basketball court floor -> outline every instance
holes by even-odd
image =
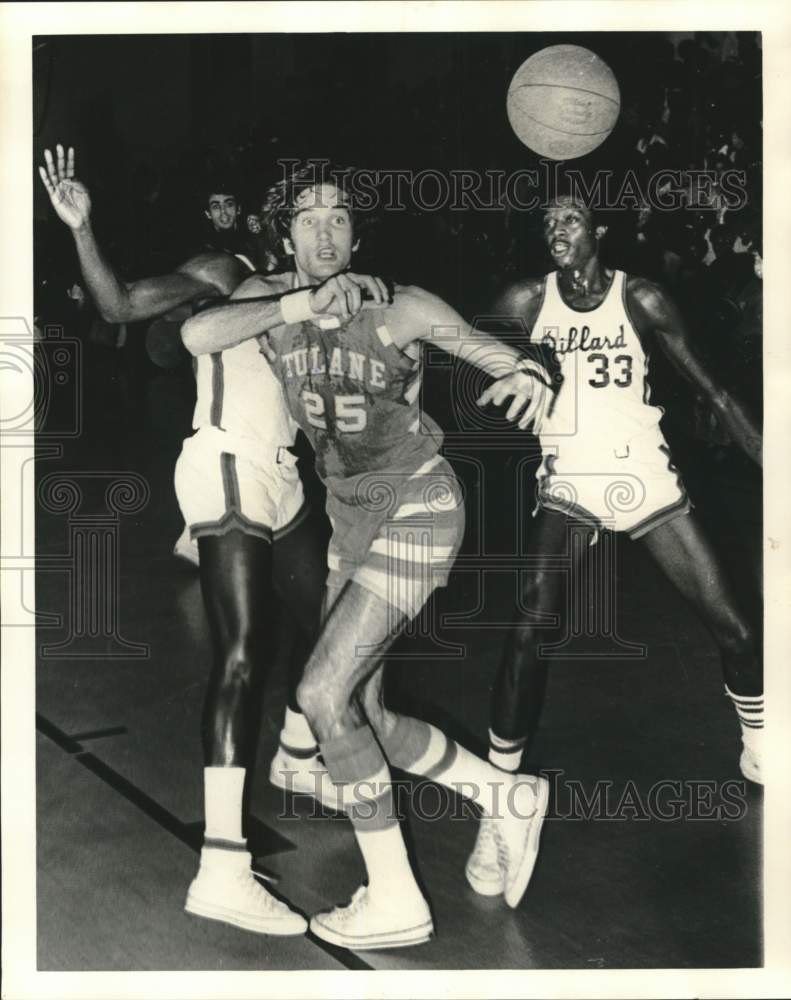
[[[637,546],[618,543],[615,575],[618,631],[595,650],[576,638],[552,666],[543,723],[527,764],[550,775],[555,792],[534,877],[518,910],[476,895],[464,880],[464,863],[476,836],[476,816],[434,785],[402,783],[409,841],[435,917],[436,938],[416,948],[355,954],[311,938],[269,938],[186,915],[182,910],[202,836],[202,771],[198,725],[210,654],[197,571],[170,554],[181,527],[172,487],[172,470],[191,415],[188,382],[175,375],[125,371],[122,353],[96,349],[85,353],[83,434],[64,443],[63,457],[39,459],[37,610],[56,617],[38,632],[37,705],[38,968],[44,970],[557,969],[754,967],[760,965],[761,789],[743,781],[738,770],[739,728],[723,691],[716,650],[706,631]],[[486,494],[485,523],[497,526],[484,587],[473,538],[431,615],[436,627],[401,640],[387,671],[389,700],[444,724],[454,736],[483,753],[489,692],[515,590],[511,530],[515,500],[505,485]],[[285,702],[284,656],[277,658],[267,690],[257,770],[251,787],[249,838],[259,867],[277,880],[273,887],[308,914],[348,898],[365,874],[346,818],[318,814],[311,800],[286,796],[266,780]],[[699,475],[698,505],[747,590],[756,585],[760,555],[759,484],[727,461]],[[117,597],[104,601],[83,584],[93,571],[110,594],[117,571]],[[82,506],[57,502],[57,485],[78,482]],[[645,645],[648,655],[617,658],[627,643]],[[467,507],[477,515],[484,501],[470,487]],[[108,483],[128,482],[110,497]]]

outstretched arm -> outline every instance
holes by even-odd
[[[230,294],[248,270],[240,262],[226,253],[207,253],[197,256],[176,269],[173,273],[126,283],[120,279],[104,256],[97,242],[91,226],[91,203],[88,189],[74,177],[75,159],[73,147],[65,156],[63,146],[57,145],[55,161],[50,150],[45,150],[45,167],[39,166],[39,173],[55,210],[61,220],[71,229],[85,283],[102,317],[110,322],[130,322],[158,316],[177,306],[197,300]]]
[[[274,283],[275,279],[261,276],[252,276],[235,291],[229,303],[205,310],[187,320],[181,330],[183,343],[193,355],[212,353],[231,348],[246,340],[285,324],[334,317],[340,320],[348,319],[370,304],[380,306],[387,302],[389,296],[385,284],[378,278],[344,272],[330,278],[316,287],[284,292],[282,286]]]
[[[499,405],[509,398],[514,397],[506,414],[508,420],[518,419],[518,427],[525,428],[534,419],[539,398],[537,376],[544,382],[535,364],[525,359],[520,352],[493,336],[473,327],[454,309],[440,298],[417,287],[411,286],[399,290],[393,305],[387,315],[388,327],[395,343],[402,349],[415,340],[428,341],[460,359],[485,371],[496,380],[476,401],[482,406],[492,403]],[[504,318],[514,319],[513,309]]]
[[[632,316],[641,332],[653,331],[660,346],[683,376],[698,389],[707,400],[722,425],[746,454],[760,465],[762,461],[762,432],[755,419],[745,406],[711,375],[695,351],[682,316],[670,297],[658,286],[644,279],[632,279],[627,289],[627,298]]]

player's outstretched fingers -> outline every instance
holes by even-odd
[[[529,400],[525,411],[522,415],[517,424],[518,429],[525,430],[533,420],[535,416],[534,408],[532,404],[533,400]]]
[[[59,181],[64,179],[66,176],[66,167],[64,149],[62,145],[59,142],[56,146],[57,162],[57,176]]]
[[[54,187],[50,181],[47,171],[44,166],[39,165],[38,172],[50,198],[54,198],[55,194],[55,190]]]
[[[485,390],[477,400],[477,405],[482,407],[489,404],[500,405],[509,394],[506,387],[502,384],[504,380],[501,379],[495,382]]]
[[[44,155],[46,168],[49,184],[53,190],[58,185],[58,179],[57,172],[53,156],[50,150],[48,148],[44,150]]]
[[[517,415],[521,413],[529,404],[530,399],[528,396],[521,393],[514,393],[513,400],[506,414],[506,419],[512,421],[516,419]]]

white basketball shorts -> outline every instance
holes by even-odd
[[[185,441],[175,469],[175,488],[178,502],[192,538],[210,535],[222,535],[234,528],[272,542],[300,522],[307,510],[296,458],[286,447],[258,447],[253,458],[250,449],[239,448],[227,434],[213,427],[203,427]]]
[[[560,442],[554,455],[547,450],[537,476],[537,506],[568,515],[594,527],[626,532],[631,538],[638,538],[661,524],[688,513],[692,507],[679,475],[672,462],[667,443],[657,427],[619,446],[598,442],[592,447],[580,448],[577,441]]]

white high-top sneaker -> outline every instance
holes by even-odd
[[[227,923],[247,930],[271,935],[288,936],[304,934],[308,924],[304,917],[276,898],[257,881],[250,867],[251,855],[246,851],[229,851],[208,847],[203,847],[199,871],[190,886],[184,909],[191,914]]]
[[[549,783],[546,778],[523,775],[516,775],[514,788],[509,793],[501,816],[495,818],[496,832],[500,854],[500,864],[505,870],[504,894],[506,903],[514,909],[519,904],[530,880],[538,854],[541,829],[547,812],[549,799]]]
[[[407,903],[396,893],[392,894],[386,903],[370,894],[367,886],[361,886],[354,894],[349,904],[318,913],[310,920],[310,930],[318,937],[330,943],[357,951],[361,950],[406,947],[426,942],[433,936],[433,923],[429,908],[422,896],[416,894]]]
[[[743,748],[739,762],[740,770],[744,777],[753,782],[763,785],[761,769],[762,753],[762,739],[763,729],[748,729],[744,727],[742,736]]]
[[[465,875],[470,886],[478,893],[485,896],[494,896],[502,894],[505,888],[506,874],[500,860],[502,852],[499,848],[495,819],[485,814],[480,819],[476,843],[465,867]]]

